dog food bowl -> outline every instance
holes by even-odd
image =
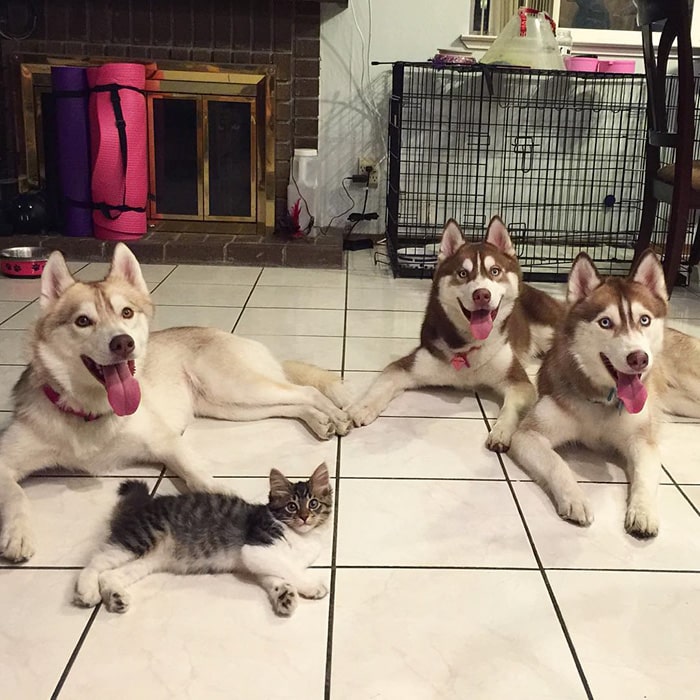
[[[602,60],[598,62],[598,71],[602,73],[631,74],[635,72],[635,60]]]
[[[0,250],[0,272],[9,277],[24,278],[31,278],[40,277],[42,273],[47,260],[45,253],[39,247],[14,247]]]
[[[597,58],[584,56],[567,56],[563,58],[568,71],[581,72],[597,72],[599,63]]]
[[[430,244],[432,245],[402,248],[396,251],[399,264],[410,269],[432,269],[436,266],[439,249],[439,244]]]

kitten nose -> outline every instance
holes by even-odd
[[[119,356],[125,359],[133,352],[135,345],[133,338],[127,334],[120,334],[115,336],[110,340],[109,347],[110,351]]]
[[[491,295],[490,291],[484,288],[479,288],[474,291],[472,295],[473,301],[481,307],[485,306],[489,303],[491,299]]]
[[[309,516],[309,514],[304,514],[300,513],[299,516],[302,521],[302,522],[306,523],[307,520]]]
[[[627,364],[636,372],[641,372],[647,368],[649,360],[647,353],[640,351],[634,351],[627,356]]]

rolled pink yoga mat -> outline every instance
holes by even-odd
[[[88,69],[88,82],[91,89],[90,102],[90,124],[92,163],[92,198],[95,208],[93,212],[94,234],[97,238],[108,240],[134,240],[145,234],[147,229],[146,210],[148,195],[147,152],[147,125],[145,91],[145,66],[138,64],[114,63]]]

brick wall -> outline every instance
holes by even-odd
[[[1,174],[13,176],[15,172],[13,123],[8,111],[9,60],[13,54],[35,53],[56,56],[112,56],[121,58],[185,60],[204,63],[271,64],[276,66],[277,143],[276,148],[276,192],[278,213],[284,208],[289,170],[289,161],[293,148],[317,148],[318,125],[320,6],[318,1],[284,0],[34,0],[39,16],[36,30],[30,38],[20,41],[2,40],[2,80],[0,86],[0,119],[6,120],[0,133],[6,134],[8,148],[2,150],[9,156],[0,162]]]

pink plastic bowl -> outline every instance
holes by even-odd
[[[17,247],[13,248],[7,248],[0,251],[0,270],[5,276],[24,278],[41,276],[43,270],[47,259],[45,252],[39,248],[33,247]]]
[[[567,71],[588,72],[597,72],[598,66],[598,59],[593,57],[573,56],[568,56],[564,58]]]
[[[635,71],[635,60],[603,60],[598,62],[598,71],[604,73],[633,74]]]

